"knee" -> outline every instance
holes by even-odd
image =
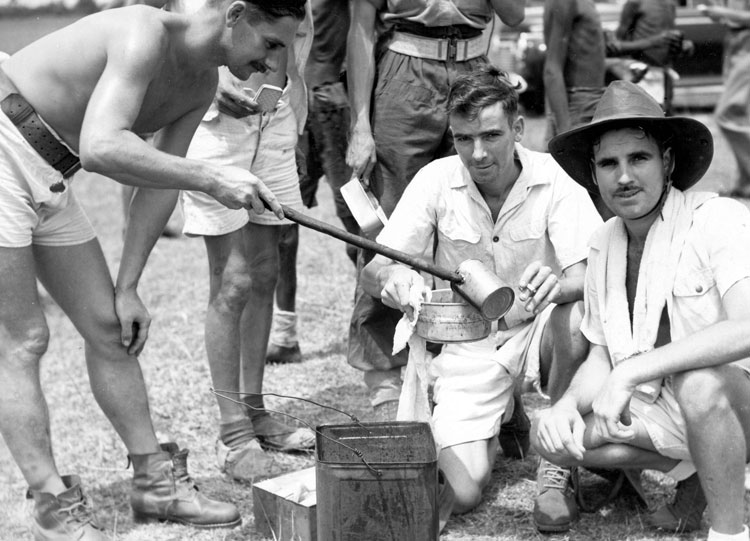
[[[298,224],[287,225],[281,226],[281,234],[279,240],[279,251],[292,251],[296,253],[298,244]]]
[[[718,369],[707,368],[689,371],[673,375],[673,385],[675,397],[688,423],[705,423],[713,416],[717,414],[724,415],[730,408],[729,392],[726,382]]]
[[[273,297],[274,291],[278,280],[279,268],[279,262],[277,257],[267,257],[256,261],[252,263],[250,274],[250,286],[253,292],[259,295],[266,295]]]
[[[580,466],[582,463],[570,455],[559,453],[550,453],[542,446],[538,434],[537,422],[535,419],[532,424],[532,428],[530,434],[530,440],[531,448],[542,458],[552,463],[562,467],[571,467]]]
[[[550,339],[557,353],[557,362],[569,361],[572,365],[578,365],[584,360],[589,350],[589,342],[580,330],[583,317],[583,303],[580,301],[572,303],[568,303],[556,306],[552,311],[548,325],[550,329]]]
[[[222,277],[221,283],[216,294],[211,303],[215,308],[221,312],[225,312],[240,313],[243,309],[248,300],[251,287],[251,277],[249,273],[245,272],[239,272],[235,273],[225,273]]]
[[[0,323],[0,351],[6,362],[16,360],[24,363],[30,360],[38,360],[46,352],[49,341],[49,329],[41,313],[39,316],[17,321],[9,325],[5,323]]]
[[[558,305],[554,307],[550,315],[549,324],[555,339],[566,339],[566,337],[575,340],[584,338],[580,329],[583,318],[584,308],[582,300]]]
[[[467,476],[459,483],[452,486],[455,496],[453,512],[457,514],[467,513],[476,507],[481,503],[483,486],[479,483]]]

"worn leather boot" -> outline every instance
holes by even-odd
[[[206,529],[213,528],[234,527],[241,524],[241,518],[235,505],[209,499],[201,494],[187,471],[187,450],[180,450],[176,443],[161,444],[162,451],[151,454],[130,456],[134,469],[134,474],[131,493],[131,505],[135,522],[162,521],[169,521]]]
[[[32,533],[35,541],[108,541],[109,538],[98,524],[91,507],[80,486],[80,480],[78,476],[62,476],[63,483],[69,489],[56,496],[49,493],[31,490],[27,491],[27,499],[34,499],[35,505],[32,515]]]
[[[519,388],[517,385],[514,391],[514,409],[511,418],[506,422],[502,424],[498,436],[498,440],[504,455],[509,458],[523,460],[528,454],[530,443],[530,435],[531,423],[526,413]]]
[[[572,523],[578,519],[579,514],[575,496],[575,486],[577,482],[577,472],[575,468],[566,468],[555,465],[541,458],[537,474],[537,488],[538,492],[533,511],[533,521],[538,531],[544,533],[559,533],[568,531]]]
[[[673,502],[660,507],[646,517],[646,523],[652,528],[680,534],[694,531],[700,529],[703,513],[707,506],[707,502],[697,473],[695,473],[677,484],[675,497]]]

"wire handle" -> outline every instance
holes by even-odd
[[[319,403],[310,399],[270,392],[266,393],[255,393],[218,390],[210,388],[211,392],[218,397],[231,402],[251,409],[257,411],[262,409],[250,405],[244,402],[226,395],[245,396],[272,396],[297,400],[310,403],[319,407],[333,410],[348,417],[361,428],[368,430],[354,415],[329,405]],[[354,447],[347,445],[324,434],[318,430],[309,423],[296,416],[281,411],[268,409],[264,407],[263,411],[279,414],[293,419],[301,423],[318,435],[330,441],[340,445],[354,453],[360,460],[372,473],[378,477],[382,476],[382,471],[372,466],[364,457],[362,451]]]

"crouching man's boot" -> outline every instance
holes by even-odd
[[[68,489],[57,496],[30,489],[27,494],[27,499],[33,499],[35,504],[32,516],[32,533],[35,541],[109,541],[108,537],[96,521],[93,511],[80,486],[80,480],[78,476],[63,476],[62,481]]]
[[[161,444],[161,452],[150,454],[130,456],[134,469],[134,474],[131,493],[131,504],[135,522],[143,522],[155,520],[175,522],[199,528],[211,528],[234,527],[241,524],[241,518],[235,505],[209,499],[201,494],[187,471],[187,450],[180,450],[176,443]]]

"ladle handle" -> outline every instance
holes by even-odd
[[[368,239],[351,233],[296,211],[282,204],[285,217],[294,222],[309,228],[339,239],[361,248],[372,251],[430,274],[453,283],[463,283],[463,278],[456,272],[452,272],[405,253]]]

